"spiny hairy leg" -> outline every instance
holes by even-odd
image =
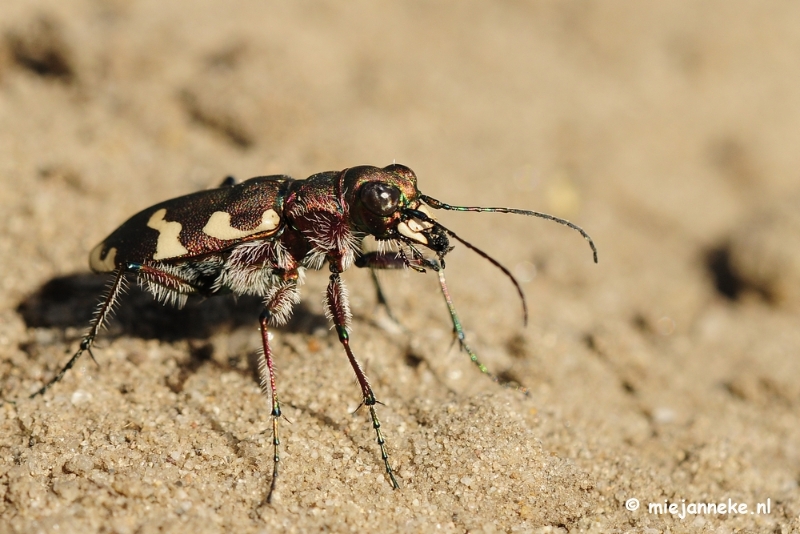
[[[275,489],[279,473],[280,456],[279,451],[280,442],[278,430],[279,420],[282,414],[278,397],[276,383],[275,367],[270,342],[269,325],[283,324],[289,319],[293,307],[299,299],[296,282],[290,282],[274,288],[265,300],[265,306],[259,318],[263,352],[263,357],[259,366],[260,383],[262,390],[271,399],[271,410],[273,441],[273,475],[270,487],[265,502],[270,504]]]
[[[271,399],[271,409],[273,440],[273,475],[269,491],[266,498],[266,502],[270,503],[275,489],[278,476],[278,468],[280,460],[279,451],[280,441],[278,431],[278,422],[281,415],[280,403],[278,399],[277,392],[273,359],[269,341],[268,323],[270,316],[269,310],[264,310],[260,316],[260,327],[262,339],[264,357],[260,365],[261,383],[262,390],[268,391]]]
[[[90,328],[85,336],[82,339],[78,350],[61,370],[48,382],[28,398],[33,398],[44,393],[51,387],[62,379],[69,370],[73,367],[84,352],[88,352],[92,359],[97,363],[91,349],[95,339],[98,333],[113,312],[114,307],[120,295],[125,290],[125,269],[121,268],[115,271],[115,277],[112,282],[108,287],[98,308],[90,324]]]
[[[331,268],[332,271],[326,293],[327,311],[330,318],[333,322],[340,342],[344,348],[351,365],[353,369],[362,392],[362,404],[368,407],[372,424],[376,434],[386,472],[393,489],[400,489],[390,463],[386,443],[381,430],[381,425],[375,407],[377,401],[364,371],[351,350],[347,328],[350,318],[350,314],[347,294],[339,273]]]

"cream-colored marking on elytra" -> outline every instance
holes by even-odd
[[[188,250],[181,244],[179,236],[182,226],[180,222],[166,221],[164,218],[167,212],[166,208],[162,208],[153,213],[148,222],[147,226],[159,232],[156,248],[156,252],[153,256],[154,260],[168,259],[181,256],[187,254]]]
[[[104,243],[100,243],[91,251],[89,261],[90,268],[95,272],[100,273],[113,271],[116,269],[115,258],[117,251],[115,247],[110,248],[104,258],[100,258],[104,247]]]
[[[274,209],[269,209],[262,213],[262,222],[255,228],[248,230],[241,230],[231,226],[231,215],[223,211],[218,211],[213,213],[202,230],[205,234],[220,240],[230,240],[243,238],[258,233],[271,231],[276,229],[280,222],[280,217]]]

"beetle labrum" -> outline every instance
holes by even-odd
[[[237,295],[254,295],[263,299],[264,306],[259,318],[263,352],[259,369],[261,387],[271,402],[273,457],[273,475],[267,501],[271,498],[278,477],[279,447],[278,421],[281,415],[269,328],[286,323],[299,299],[298,291],[305,269],[320,269],[327,263],[331,271],[325,297],[326,315],[333,324],[360,386],[363,406],[367,406],[388,478],[394,490],[398,488],[375,407],[378,402],[363,370],[352,352],[348,330],[351,317],[347,293],[340,274],[351,266],[374,269],[410,268],[423,273],[427,268],[437,272],[458,343],[482,372],[498,382],[468,345],[444,279],[445,256],[451,249],[450,238],[457,240],[494,264],[512,280],[521,298],[526,319],[527,311],[521,288],[510,272],[495,260],[433,219],[428,208],[459,211],[514,213],[548,219],[575,229],[589,242],[595,263],[598,255],[593,241],[581,228],[565,220],[539,212],[506,208],[451,206],[419,192],[415,173],[405,165],[393,164],[383,168],[365,166],[320,173],[299,181],[283,175],[256,177],[237,184],[231,177],[218,188],[194,193],[151,206],[130,218],[91,251],[89,261],[92,271],[114,276],[75,354],[56,376],[31,396],[41,395],[62,378],[85,351],[92,355],[92,345],[125,288],[125,276],[131,274],[161,302],[182,306],[189,294],[208,296],[231,292]],[[384,246],[376,252],[362,252],[362,242],[368,235]],[[432,252],[435,257],[424,256],[422,247]]]

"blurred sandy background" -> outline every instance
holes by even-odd
[[[800,358],[800,127],[800,5],[789,2],[666,2],[604,1],[318,2],[98,0],[10,1],[0,6],[0,393],[0,523],[1,532],[435,531],[440,532],[787,532],[800,530]],[[599,266],[578,234],[552,223],[509,215],[444,213],[439,219],[508,266],[522,280],[532,313],[524,328],[514,290],[500,272],[460,245],[448,258],[448,280],[470,340],[492,370],[531,388],[529,398],[486,381],[451,344],[450,324],[434,277],[391,272],[382,276],[393,309],[406,331],[391,327],[376,309],[368,272],[346,272],[355,315],[353,344],[384,404],[379,411],[402,490],[391,492],[367,418],[350,368],[321,311],[325,275],[310,274],[295,320],[275,335],[280,390],[289,422],[282,422],[283,469],[273,505],[262,505],[271,476],[269,409],[253,376],[258,302],[220,299],[191,305],[183,312],[166,311],[136,290],[123,300],[118,319],[98,341],[96,367],[88,357],[44,397],[25,400],[68,359],[86,325],[105,280],[88,274],[87,251],[130,215],[160,200],[217,185],[223,177],[286,173],[295,177],[362,164],[385,165],[396,160],[416,170],[422,192],[450,203],[510,206],[553,212],[585,227],[600,246]],[[727,502],[747,503],[748,513],[680,517],[647,513],[647,503]],[[769,499],[770,513],[749,514]],[[630,498],[641,500],[638,511],[625,508]]]

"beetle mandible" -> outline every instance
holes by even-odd
[[[445,255],[451,250],[450,239],[456,240],[491,262],[510,278],[522,301],[524,317],[527,321],[527,310],[521,288],[510,272],[494,259],[435,220],[428,208],[458,211],[513,213],[548,219],[575,229],[587,240],[597,263],[597,249],[586,231],[566,220],[539,212],[509,208],[453,206],[423,194],[417,188],[417,177],[411,169],[398,163],[384,167],[360,166],[338,171],[321,172],[301,181],[283,175],[255,177],[238,184],[230,177],[217,188],[194,193],[156,204],[132,216],[90,252],[89,267],[97,273],[113,273],[114,277],[74,355],[63,368],[31,397],[44,393],[64,376],[84,352],[91,354],[94,341],[125,288],[125,275],[131,274],[160,301],[182,307],[188,295],[211,296],[228,292],[261,297],[264,305],[259,318],[263,352],[259,367],[261,386],[271,403],[273,456],[273,475],[266,501],[270,501],[278,478],[279,446],[278,422],[281,414],[269,328],[287,323],[298,298],[305,268],[318,270],[328,263],[330,275],[325,297],[325,310],[354,371],[376,435],[388,480],[394,489],[399,489],[375,407],[378,402],[365,373],[352,351],[348,329],[351,318],[347,293],[340,274],[351,266],[374,269],[410,268],[419,272],[436,271],[459,345],[484,374],[499,381],[479,360],[475,352],[469,347],[448,291],[444,275]],[[394,245],[395,253],[384,247],[375,252],[362,252],[364,237],[371,236],[379,243]],[[433,253],[433,257],[425,256],[423,248]]]

